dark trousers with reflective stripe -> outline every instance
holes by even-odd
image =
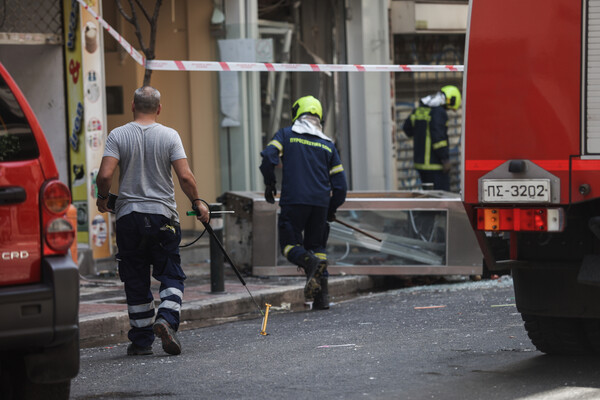
[[[327,222],[327,216],[328,208],[306,205],[285,205],[280,207],[281,210],[278,221],[278,229],[281,251],[285,255],[286,247],[290,246],[290,249],[287,253],[286,258],[294,264],[299,265],[299,261],[306,251],[325,256],[326,252],[326,246],[329,233],[329,225]]]
[[[181,239],[181,231],[179,225],[162,215],[149,214],[133,212],[118,219],[116,224],[118,253],[117,258],[119,262],[118,267],[120,278],[124,283],[131,328],[128,334],[129,339],[138,346],[146,347],[151,345],[155,339],[152,329],[155,314],[154,299],[151,288],[151,275],[160,282],[160,297],[161,301],[156,318],[162,318],[168,322],[174,330],[178,329],[180,318],[180,311],[184,287],[185,275],[181,267],[181,262],[179,252],[179,246]]]
[[[424,170],[418,169],[419,174],[422,182],[425,183],[433,183],[435,190],[441,190],[450,191],[450,175],[440,170]]]

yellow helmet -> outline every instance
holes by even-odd
[[[446,98],[446,107],[456,110],[461,107],[461,94],[459,90],[456,86],[448,85],[441,88],[441,90],[444,94]]]
[[[321,121],[323,118],[322,107],[320,101],[314,97],[309,95],[300,98],[293,104],[292,111],[292,123],[300,116],[306,113],[309,113],[318,116]]]

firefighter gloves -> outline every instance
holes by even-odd
[[[442,160],[442,169],[443,173],[447,174],[450,173],[451,169],[451,164],[449,160]]]
[[[275,202],[274,196],[277,195],[277,190],[275,184],[268,184],[270,185],[266,185],[265,192],[265,199],[268,203],[272,204],[276,203]]]
[[[328,222],[334,222],[336,219],[336,214],[335,210],[331,210],[331,208],[328,212],[327,219]]]

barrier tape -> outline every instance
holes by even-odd
[[[396,65],[386,64],[382,65],[352,64],[302,64],[268,63],[229,62],[161,60],[146,60],[144,56],[136,50],[116,31],[82,0],[77,0],[83,8],[93,16],[110,35],[114,37],[117,41],[137,63],[150,70],[179,71],[238,71],[261,72],[385,72],[460,72],[464,70],[463,65]]]
[[[282,71],[289,72],[454,72],[463,71],[463,65],[361,65],[357,64],[353,65],[347,64],[300,64],[266,63],[230,62],[175,61],[171,60],[148,60],[146,64],[148,69],[157,70],[202,71],[240,71],[263,72],[278,72]]]
[[[145,66],[146,62],[145,57],[140,53],[115,30],[104,20],[91,8],[82,0],[77,0],[81,6],[91,14],[110,35],[114,37],[117,41],[130,55],[139,65]]]

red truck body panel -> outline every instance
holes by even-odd
[[[588,0],[470,0],[470,16],[467,37],[463,94],[463,202],[484,257],[484,272],[511,271],[517,309],[521,314],[530,339],[538,350],[548,354],[600,354],[600,2]]]
[[[582,13],[581,2],[570,0],[549,0],[542,2],[512,0],[472,1],[465,70],[466,88],[465,103],[463,200],[467,204],[478,204],[478,179],[508,160],[519,159],[529,160],[561,179],[560,204],[585,200],[576,189],[583,183],[593,179],[600,182],[600,161],[580,160],[581,148],[581,79],[582,72],[581,61]],[[568,181],[571,168],[571,194]],[[600,196],[600,192],[590,194]]]

